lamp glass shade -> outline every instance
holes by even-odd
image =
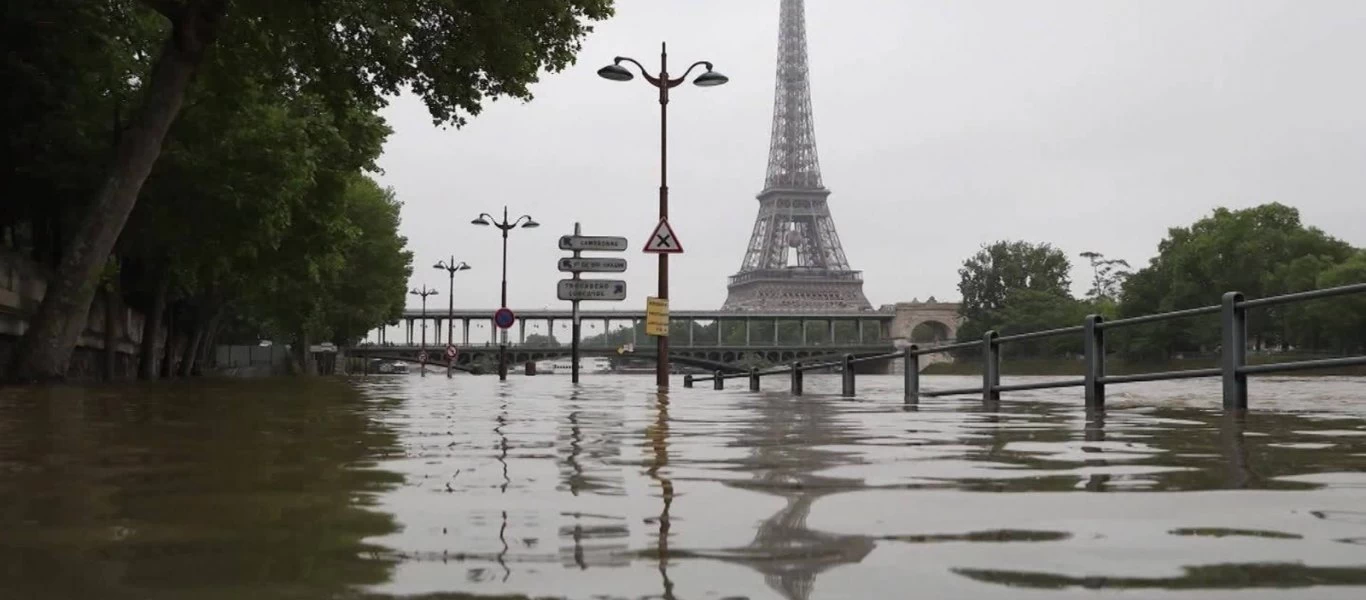
[[[712,87],[722,85],[729,81],[728,77],[716,71],[707,71],[697,77],[694,81],[694,85],[701,87]]]
[[[627,69],[619,65],[613,64],[604,67],[598,70],[598,75],[603,78],[614,81],[629,81],[634,79],[634,75]]]

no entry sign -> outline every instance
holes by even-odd
[[[497,310],[494,314],[493,320],[495,325],[502,329],[508,329],[512,327],[515,322],[515,315],[511,309],[505,307]]]

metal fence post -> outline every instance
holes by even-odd
[[[850,354],[846,354],[843,360],[842,383],[842,395],[846,397],[851,397],[855,395],[855,376],[853,364],[853,356]]]
[[[1088,315],[1084,321],[1083,341],[1085,369],[1084,378],[1085,406],[1089,409],[1103,409],[1105,404],[1105,385],[1102,380],[1105,374],[1105,354],[1104,329],[1100,326],[1104,319],[1102,315]]]
[[[721,370],[715,370],[713,378],[714,386],[714,390],[724,390],[724,379]]]
[[[683,379],[683,386],[686,388],[693,388],[693,377],[691,374],[687,374]]]
[[[1246,309],[1239,305],[1243,302],[1243,294],[1236,292],[1229,292],[1223,295],[1221,316],[1222,342],[1221,355],[1223,407],[1227,410],[1242,410],[1247,408],[1247,375],[1238,371],[1246,364],[1247,330],[1247,316]]]
[[[919,399],[919,383],[918,346],[912,344],[905,350],[903,356],[904,382],[904,403],[910,404],[917,403]]]
[[[751,392],[756,392],[760,391],[760,377],[758,369],[752,366],[749,373],[749,388]]]
[[[1000,353],[997,341],[998,334],[994,331],[987,331],[983,337],[984,370],[983,375],[983,400],[988,402],[1000,400],[1000,392],[996,389],[1000,383]]]
[[[792,365],[791,380],[791,393],[796,396],[800,396],[803,395],[803,372],[801,368],[802,364],[799,360]]]

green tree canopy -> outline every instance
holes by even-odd
[[[1071,265],[1065,253],[1046,243],[1034,244],[1021,241],[1000,241],[987,246],[965,261],[959,272],[960,278],[959,289],[961,296],[960,314],[967,320],[982,323],[991,322],[997,312],[1004,308],[1009,294],[1016,290],[1031,290],[1065,297],[1069,295]]]
[[[108,88],[134,87],[128,119],[120,119],[107,168],[84,193],[89,200],[67,235],[46,294],[16,353],[8,376],[21,380],[62,378],[96,291],[94,285],[130,216],[197,75],[216,71],[232,75],[209,78],[209,85],[249,80],[290,101],[310,95],[336,116],[336,125],[366,127],[365,120],[346,121],[346,115],[374,112],[389,95],[411,90],[425,101],[435,121],[458,126],[478,112],[484,99],[503,96],[530,98],[529,87],[543,70],[556,71],[571,63],[590,22],[611,15],[611,0],[542,0],[383,2],[372,0],[321,0],[310,2],[243,0],[106,0],[86,3],[67,0],[36,21],[59,28],[98,25],[105,14],[130,14],[126,20],[108,19],[102,39],[134,39],[122,62],[150,67],[123,75],[118,66],[95,62],[96,72],[84,71],[82,60],[99,56],[92,52],[46,61],[48,67],[68,65],[82,77],[105,78]],[[17,79],[27,85],[10,93],[24,95],[64,87],[44,79],[62,76],[59,68],[49,68],[34,76]],[[154,27],[165,34],[159,50],[145,50],[146,18],[153,13],[162,18]],[[56,46],[40,35],[25,37],[20,54],[39,57]],[[337,201],[344,184],[321,181],[313,195]],[[344,234],[319,221],[310,233],[292,239]],[[325,261],[317,259],[304,272],[312,280]],[[23,2],[11,12],[32,16]],[[118,44],[102,43],[105,49],[119,53]]]
[[[1306,288],[1327,265],[1340,264],[1355,252],[1351,246],[1301,222],[1297,209],[1274,203],[1241,210],[1218,209],[1189,227],[1172,228],[1158,247],[1158,255],[1129,279],[1122,290],[1120,314],[1127,317],[1217,304],[1223,291],[1239,291],[1252,299]],[[1130,340],[1132,351],[1148,354],[1207,349],[1218,343],[1217,323],[1207,319],[1169,323],[1136,332]],[[1253,311],[1249,317],[1249,335],[1257,346],[1270,341],[1283,331],[1285,318],[1294,318],[1293,311],[1273,309]]]

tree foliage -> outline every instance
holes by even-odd
[[[280,263],[295,276],[285,292],[315,292],[348,258],[343,246],[318,242],[366,235],[336,216],[354,182],[348,178],[371,162],[383,136],[373,115],[389,95],[410,91],[423,99],[437,123],[459,126],[491,97],[531,98],[530,87],[544,71],[556,71],[571,63],[590,22],[611,15],[611,0],[505,0],[501,2],[333,0],[282,2],[262,0],[58,0],[42,3],[21,0],[6,11],[7,72],[10,94],[11,150],[37,157],[7,171],[6,192],[28,187],[36,199],[2,213],[6,245],[27,247],[55,271],[9,373],[23,380],[61,378],[93,298],[95,283],[139,202],[160,196],[160,205],[140,211],[139,233],[165,238],[125,241],[129,251],[148,262],[131,272],[174,278],[180,294],[234,286],[221,280],[242,274],[234,268],[254,255],[308,255],[307,261]],[[251,240],[239,245],[221,243],[226,235],[189,249],[180,244],[197,229],[170,227],[186,214],[208,221],[224,207],[242,208],[242,214],[226,214],[224,231],[251,231]],[[331,330],[332,309],[281,300],[274,311],[304,331]],[[273,181],[285,182],[286,190],[258,204],[245,189]],[[246,119],[245,123],[200,118],[197,125],[172,124],[193,112]],[[179,256],[151,265],[159,246],[215,257]],[[77,200],[42,207],[41,201],[54,195]],[[204,126],[223,128],[221,139],[203,133]],[[206,177],[201,195],[189,173]],[[262,174],[244,167],[248,162],[260,166]],[[263,229],[238,228],[257,222]]]
[[[961,296],[960,314],[967,322],[991,323],[997,312],[1005,307],[1008,296],[1015,290],[1030,290],[1061,296],[1069,295],[1071,265],[1065,254],[1047,243],[1033,244],[1021,241],[1000,241],[987,246],[965,261],[959,272],[960,278],[959,289]]]
[[[963,321],[958,330],[959,341],[979,340],[988,331],[994,330],[1000,333],[1018,333],[1073,324],[1086,312],[1070,295],[1070,262],[1064,252],[1045,243],[1036,244],[1020,241],[999,241],[986,247],[965,261],[959,272],[960,278],[959,289],[962,296],[960,315]],[[1031,343],[1012,347],[1011,352],[1055,354],[1068,350],[1071,346],[1056,346],[1050,343]]]
[[[1316,228],[1303,225],[1297,209],[1274,203],[1241,210],[1216,209],[1213,214],[1187,227],[1172,228],[1158,246],[1158,255],[1129,279],[1122,289],[1120,314],[1127,317],[1217,304],[1221,292],[1238,290],[1251,299],[1318,287],[1321,273],[1353,256],[1354,248]],[[1164,323],[1135,332],[1126,342],[1128,352],[1151,356],[1208,350],[1219,343],[1218,324],[1208,319]],[[1313,346],[1315,335],[1322,335],[1322,326],[1309,322],[1302,306],[1291,306],[1252,311],[1249,316],[1248,334],[1256,348],[1276,344],[1288,346]]]
[[[1092,271],[1092,284],[1087,293],[1087,298],[1095,301],[1114,302],[1118,298],[1124,282],[1131,274],[1129,262],[1122,259],[1107,259],[1104,254],[1093,251],[1082,252],[1079,256],[1088,260]]]

